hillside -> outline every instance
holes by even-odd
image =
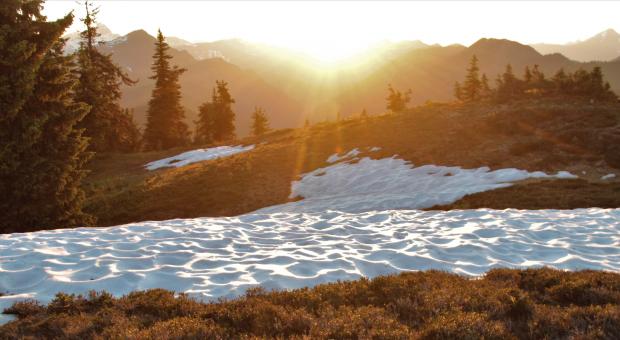
[[[420,104],[426,101],[445,101],[453,98],[453,84],[463,79],[468,64],[473,54],[478,57],[481,72],[486,74],[492,87],[497,75],[503,73],[507,64],[511,64],[516,75],[521,77],[525,66],[539,65],[540,68],[549,78],[562,67],[567,71],[574,71],[580,68],[591,69],[595,66],[600,66],[615,92],[620,92],[620,61],[581,63],[569,59],[559,54],[542,55],[533,48],[513,41],[498,39],[481,39],[467,48],[459,46],[437,47],[418,50],[405,54],[379,69],[361,82],[362,85],[347,89],[338,99],[343,112],[356,113],[365,108],[370,112],[382,112],[385,107],[384,97],[386,92],[386,83],[400,89],[412,88],[413,94],[412,102]]]
[[[143,220],[206,216],[233,216],[288,201],[292,182],[302,174],[330,164],[326,161],[331,154],[350,150],[377,147],[382,149],[366,156],[376,159],[395,155],[416,165],[432,164],[473,168],[487,166],[493,169],[508,168],[554,172],[567,170],[580,176],[578,184],[567,184],[562,181],[545,181],[538,198],[530,203],[521,195],[513,196],[510,188],[491,191],[480,195],[500,195],[493,208],[512,207],[518,199],[520,208],[573,208],[589,206],[620,207],[620,198],[615,180],[601,181],[601,177],[610,173],[617,173],[620,166],[617,147],[620,136],[620,114],[616,105],[558,102],[526,102],[505,106],[479,106],[427,105],[412,110],[405,114],[351,119],[336,123],[323,123],[304,129],[274,131],[263,138],[247,138],[231,144],[255,144],[255,150],[225,158],[151,172],[144,169],[145,163],[177,154],[184,150],[118,155],[99,155],[91,164],[92,172],[85,182],[88,198],[87,209],[99,218],[99,224],[103,226]],[[513,186],[532,193],[536,186],[527,187],[529,181]],[[585,201],[581,197],[587,193],[589,199]]]
[[[191,127],[197,118],[198,107],[206,101],[211,99],[211,92],[216,80],[224,80],[229,82],[231,94],[236,100],[235,110],[237,114],[237,131],[241,136],[246,135],[249,129],[250,116],[256,106],[262,106],[273,123],[274,128],[289,127],[299,125],[304,121],[301,117],[302,107],[279,89],[263,80],[252,71],[242,69],[219,58],[201,60],[197,60],[188,52],[170,48],[173,63],[187,70],[180,78],[183,99],[182,103],[186,110],[186,121]],[[123,88],[122,106],[135,109],[135,120],[141,126],[145,125],[147,104],[154,86],[150,68],[155,39],[143,30],[139,30],[118,38],[101,47],[103,52],[112,54],[113,60],[119,65],[126,70],[131,78],[139,81],[135,85]]]

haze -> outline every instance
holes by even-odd
[[[306,53],[324,61],[333,61],[345,58],[383,41],[421,40],[426,43],[446,45],[456,43],[468,45],[483,37],[504,38],[528,44],[541,42],[552,43],[564,43],[585,38],[608,28],[620,29],[616,14],[620,12],[620,2],[562,2],[558,1],[538,2],[465,2],[461,1],[423,2],[355,2],[351,1],[331,2],[255,2],[235,1],[231,2],[167,1],[101,1],[96,3],[100,8],[99,20],[119,35],[141,28],[154,35],[159,27],[168,36],[176,36],[192,42],[199,42],[235,38],[285,47]],[[59,17],[73,9],[78,17],[82,16],[82,6],[74,1],[47,1],[43,12],[51,19]],[[77,21],[69,31],[77,31],[81,22]]]

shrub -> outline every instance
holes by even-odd
[[[118,299],[105,293],[90,292],[87,296],[60,294],[45,307],[31,300],[15,304],[5,312],[16,315],[17,319],[0,327],[0,339],[35,338],[170,339],[262,339],[266,338],[293,339],[317,338],[322,339],[469,339],[594,338],[607,339],[620,338],[620,274],[597,271],[566,272],[548,268],[522,270],[508,269],[493,269],[478,280],[438,271],[412,272],[347,282],[338,282],[290,291],[267,291],[254,288],[241,298],[208,303],[196,301],[186,295],[159,289],[131,293]]]

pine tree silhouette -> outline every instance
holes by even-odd
[[[98,11],[89,1],[85,2],[86,15],[82,20],[86,28],[81,34],[80,47],[77,52],[79,82],[76,88],[76,100],[89,104],[90,110],[79,126],[85,129],[85,134],[90,140],[90,150],[101,152],[106,151],[136,151],[139,147],[139,131],[131,116],[120,105],[121,93],[120,86],[135,84],[122,69],[113,62],[110,55],[103,54],[97,49],[99,33],[97,32],[96,21]]]
[[[155,79],[155,88],[153,89],[151,98],[148,104],[147,117],[147,123],[144,135],[145,150],[159,150],[188,144],[189,140],[189,134],[187,125],[183,121],[185,117],[183,108],[180,103],[181,99],[179,80],[180,75],[186,71],[185,69],[172,66],[170,62],[171,56],[168,51],[170,48],[166,42],[161,30],[159,30],[155,47],[155,52],[153,56],[153,64],[151,68],[153,72],[151,79]]]
[[[33,228],[66,227],[91,224],[92,220],[81,210],[83,196],[79,183],[84,173],[83,166],[88,157],[84,150],[87,142],[82,136],[82,131],[74,128],[87,112],[88,108],[85,104],[74,102],[72,93],[76,80],[73,73],[72,57],[62,55],[63,40],[58,39],[71,24],[74,17],[70,14],[54,22],[47,22],[40,13],[41,1],[6,0],[0,8],[0,61],[0,83],[12,86],[0,86],[0,138],[2,144],[0,154],[0,232],[21,231]]]
[[[252,132],[254,136],[261,136],[265,134],[265,133],[269,131],[269,121],[264,111],[261,107],[256,107],[252,115]]]

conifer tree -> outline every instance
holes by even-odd
[[[360,114],[360,118],[364,120],[368,119],[369,116],[367,111],[366,108],[363,108],[362,112]]]
[[[41,136],[28,155],[32,175],[23,179],[22,187],[29,185],[33,188],[22,192],[29,198],[19,207],[20,221],[25,226],[40,227],[74,227],[94,224],[94,218],[82,212],[84,196],[80,183],[86,172],[84,165],[91,158],[91,153],[86,151],[89,140],[83,136],[83,130],[76,127],[89,111],[89,107],[85,103],[75,102],[73,92],[77,80],[72,70],[74,66],[73,57],[63,55],[64,41],[57,43],[47,55],[39,70],[33,95],[24,106],[23,113],[47,117],[41,127]]]
[[[235,101],[229,93],[227,81],[216,81],[217,95],[215,102],[216,110],[214,133],[214,139],[217,141],[226,141],[235,138],[235,127],[234,123],[235,119],[235,114],[232,110],[232,105]]]
[[[462,87],[462,92],[463,100],[471,102],[476,101],[480,99],[481,89],[482,85],[479,76],[478,58],[474,54],[470,60],[470,64],[467,70],[467,74],[464,83]]]
[[[155,47],[155,52],[153,56],[153,64],[151,68],[153,72],[151,79],[155,79],[155,87],[148,105],[147,118],[147,124],[144,133],[144,141],[146,150],[158,150],[185,145],[189,142],[188,128],[184,121],[184,110],[181,104],[181,95],[179,81],[179,76],[187,70],[173,66],[170,63],[171,56],[168,51],[170,48],[166,42],[161,30],[159,30]]]
[[[404,111],[407,107],[407,105],[411,99],[411,92],[410,88],[407,92],[403,93],[398,90],[394,89],[390,83],[388,89],[389,93],[386,99],[388,103],[387,104],[387,109],[394,113],[399,113]]]
[[[530,87],[532,94],[540,95],[544,95],[548,93],[550,86],[550,82],[546,80],[543,72],[539,70],[539,65],[535,64],[532,69],[532,79]]]
[[[79,188],[79,182],[83,173],[82,166],[88,157],[83,152],[86,144],[75,124],[81,119],[88,109],[85,105],[74,103],[72,90],[75,80],[71,71],[71,58],[62,55],[62,45],[58,39],[74,19],[71,14],[54,22],[48,22],[40,12],[42,1],[5,0],[0,8],[0,77],[0,83],[12,86],[0,86],[0,173],[0,230],[4,232],[37,228],[71,226],[87,224],[91,221],[81,211],[82,193]]]
[[[532,79],[535,84],[540,84],[545,81],[545,76],[543,72],[539,70],[539,65],[535,64],[532,69]]]
[[[216,86],[213,90],[210,102],[206,102],[199,107],[199,118],[197,122],[196,137],[195,139],[197,143],[209,143],[229,140],[235,138],[235,127],[234,122],[235,118],[235,114],[232,110],[232,105],[235,101],[230,94],[228,90],[228,84],[224,81],[216,81]]]
[[[252,115],[252,132],[254,136],[261,136],[265,134],[265,133],[269,131],[269,122],[267,117],[264,111],[261,107],[256,107]]]
[[[530,70],[529,66],[526,66],[524,72],[524,80],[526,84],[530,84],[533,80],[533,76]]]
[[[103,54],[97,49],[99,33],[97,31],[96,22],[97,8],[93,8],[91,3],[87,1],[85,5],[86,15],[82,20],[86,29],[80,33],[81,38],[80,47],[77,52],[78,62],[79,83],[76,89],[76,99],[87,104],[91,107],[90,111],[82,121],[79,126],[85,129],[85,134],[90,140],[90,149],[94,151],[135,151],[139,145],[139,133],[132,116],[122,109],[119,103],[121,96],[120,85],[130,85],[135,84],[121,68],[113,63],[110,55]]]
[[[515,99],[519,97],[521,86],[520,80],[513,73],[512,67],[509,63],[505,68],[505,72],[499,77],[498,77],[496,93],[497,99],[500,102],[504,102],[509,101]]]
[[[492,91],[489,85],[488,79],[485,73],[481,77],[481,92],[480,97],[484,99],[491,97],[492,93]]]
[[[461,82],[456,81],[453,88],[453,92],[454,96],[457,100],[462,101],[463,99],[463,94],[462,87],[460,83]]]
[[[217,101],[217,93],[215,87],[212,91],[211,101],[203,103],[199,108],[199,112],[198,119],[195,123],[196,124],[195,139],[195,144],[209,144],[214,142],[214,134],[215,124],[216,108],[214,103]]]

